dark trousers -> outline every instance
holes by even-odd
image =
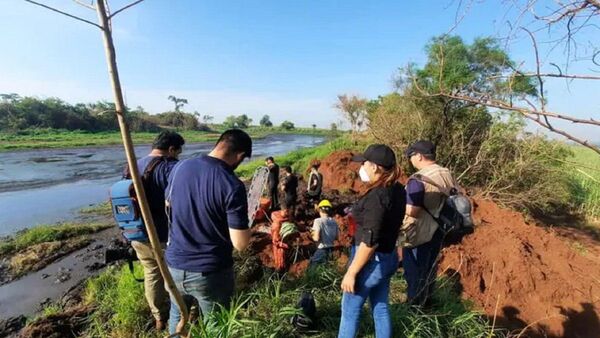
[[[441,248],[443,240],[443,235],[442,231],[438,229],[434,234],[431,241],[412,248],[402,248],[402,259],[404,271],[404,277],[407,282],[407,294],[408,302],[415,305],[425,305],[428,299],[433,292],[437,270],[437,258]]]
[[[269,197],[271,200],[271,210],[276,211],[274,210],[279,210],[280,208],[278,197],[278,193],[277,185],[270,187],[269,188]]]

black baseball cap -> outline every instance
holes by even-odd
[[[394,152],[389,146],[382,144],[374,144],[367,147],[367,148],[363,154],[358,154],[352,157],[352,161],[357,162],[362,162],[369,161],[387,169],[389,169],[396,165],[396,157]]]
[[[425,140],[421,140],[414,143],[407,148],[405,152],[405,155],[409,158],[414,155],[418,153],[418,154],[427,155],[435,155],[436,153],[436,147],[432,142]]]

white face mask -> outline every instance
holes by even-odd
[[[365,166],[361,166],[359,170],[359,175],[362,182],[370,182],[370,180],[369,176],[366,171],[364,167]]]

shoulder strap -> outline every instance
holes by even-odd
[[[166,156],[156,156],[158,157],[154,157],[146,167],[146,168],[143,173],[142,176],[144,179],[148,179],[153,173],[156,168],[160,163],[164,161],[164,162],[168,161]]]
[[[448,197],[451,195],[450,190],[450,189],[445,188],[436,183],[436,182],[427,176],[420,174],[416,173],[409,177],[409,180],[413,179],[426,183],[430,184],[439,189],[442,193]]]
[[[130,257],[129,259],[128,257],[127,262],[129,270],[133,277],[137,282],[144,282],[144,278],[137,278],[135,275],[134,270],[133,261]]]
[[[142,172],[142,177],[143,179],[147,179],[152,173],[160,162],[164,161],[168,161],[166,156],[155,156],[146,167],[143,173]],[[130,170],[129,165],[126,165],[123,177],[125,179],[131,179],[131,174]]]
[[[174,184],[172,184],[174,181],[176,177],[178,170],[183,162],[187,160],[182,160],[177,163],[174,168],[172,174],[173,175],[169,182],[168,189],[169,189],[167,195],[166,194],[165,199],[170,205],[171,201],[171,198]]]
[[[446,197],[450,196],[449,192],[438,184],[428,177],[421,174],[416,173],[412,175],[411,175],[408,180],[409,180],[413,179],[421,182],[430,184],[434,186],[440,190]],[[439,219],[433,215],[433,213],[424,205],[423,204],[423,208],[436,222],[440,220]]]

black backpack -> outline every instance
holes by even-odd
[[[423,209],[439,224],[440,228],[444,233],[455,232],[471,232],[473,227],[473,223],[471,211],[472,209],[470,200],[464,195],[460,193],[456,188],[452,188],[449,190],[442,187],[427,176],[417,174],[410,177],[422,182],[430,184],[439,189],[446,197],[445,202],[437,218],[426,208]]]
[[[303,291],[296,307],[303,313],[294,315],[291,319],[291,323],[297,330],[301,332],[310,330],[314,328],[316,320],[316,304],[314,298],[311,292],[307,291]]]

